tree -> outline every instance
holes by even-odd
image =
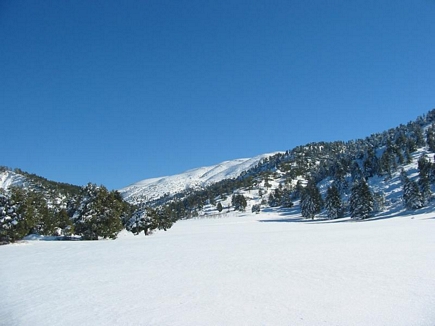
[[[350,205],[350,213],[352,218],[356,220],[365,219],[369,217],[373,211],[374,203],[373,196],[368,185],[365,180],[361,180],[354,183],[351,190]]]
[[[98,187],[93,184],[88,184],[83,190],[83,192],[79,207],[75,212],[73,217],[75,230],[77,234],[81,235],[84,240],[98,240],[99,237],[115,239],[117,235],[122,229],[122,220],[127,210],[128,205],[123,200],[119,193],[115,191],[110,192],[103,186]]]
[[[271,207],[278,207],[280,202],[280,198],[278,193],[278,198],[276,192],[274,193],[270,193],[268,197],[268,205]]]
[[[421,195],[423,200],[423,204],[426,205],[429,201],[431,196],[430,181],[430,176],[432,163],[431,163],[426,155],[422,155],[419,159],[418,161],[419,177],[418,184]]]
[[[244,211],[247,205],[247,203],[245,197],[241,194],[234,194],[232,197],[232,202],[231,200],[232,205],[234,208],[234,210],[243,211]]]
[[[342,217],[344,216],[343,206],[338,189],[333,185],[327,189],[327,193],[325,199],[325,207],[327,211],[328,218],[330,219],[334,219]]]
[[[315,215],[321,212],[323,204],[319,189],[317,187],[314,181],[310,180],[307,185],[304,189],[301,196],[301,213],[303,217],[308,218],[314,219]]]
[[[403,170],[401,176],[402,182],[403,196],[402,196],[405,208],[409,210],[413,210],[421,208],[424,206],[424,200],[422,195],[416,182],[409,179]]]
[[[2,194],[0,196],[0,244],[14,242],[24,237],[27,233],[26,229],[23,225],[24,221],[24,217],[17,212],[19,203],[13,201],[8,195]]]
[[[388,175],[391,179],[392,174],[392,170],[394,167],[395,163],[394,156],[389,152],[391,151],[386,150],[382,155],[379,162],[380,166],[380,173]]]
[[[219,213],[221,213],[223,209],[223,207],[220,201],[217,205],[217,209]]]
[[[261,208],[260,204],[254,204],[252,207],[252,213],[256,213],[256,214],[260,213],[261,209]]]
[[[136,235],[140,234],[143,230],[145,236],[151,234],[153,230],[158,228],[158,223],[156,219],[157,215],[156,211],[151,208],[147,207],[142,203],[134,212],[130,219],[128,221],[125,226],[127,231],[129,231]]]
[[[431,152],[435,152],[435,127],[433,123],[432,126],[427,129],[426,134],[426,140],[428,147]]]

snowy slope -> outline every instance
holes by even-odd
[[[10,187],[11,186],[21,186],[26,182],[26,178],[23,176],[12,171],[8,170],[1,172],[0,173],[0,189],[6,189]]]
[[[122,233],[116,241],[82,241],[76,242],[32,241],[0,247],[1,282],[0,289],[0,325],[97,325],[224,325],[228,326],[255,325],[396,326],[435,326],[435,214],[401,216],[374,221],[354,222],[348,219],[337,221],[306,221],[297,213],[283,215],[277,210],[256,215],[229,213],[227,218],[194,219],[177,222],[172,229],[147,237]]]
[[[241,159],[226,161],[216,165],[193,169],[177,175],[148,179],[135,183],[119,190],[125,200],[132,202],[156,199],[166,194],[173,194],[187,189],[203,187],[221,180],[239,176],[242,172],[258,164],[261,159],[277,153],[259,155],[253,158]]]

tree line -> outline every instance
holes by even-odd
[[[55,198],[47,198],[42,191],[31,188],[11,187],[8,192],[4,191],[0,192],[0,243],[8,243],[17,241],[30,234],[35,234],[60,237],[58,239],[69,239],[73,235],[78,236],[83,240],[115,239],[121,230],[126,229],[138,235],[142,230],[146,236],[156,229],[169,229],[174,221],[173,215],[164,207],[157,209],[147,208],[131,205],[123,200],[119,192],[107,190],[104,186],[99,186],[90,183],[71,197],[59,196]]]

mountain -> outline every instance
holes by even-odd
[[[115,226],[108,237],[115,237],[122,228],[138,233],[150,234],[155,229],[168,229],[175,221],[195,217],[225,217],[229,214],[241,214],[248,209],[255,213],[274,212],[299,220],[303,218],[316,219],[377,219],[401,215],[428,213],[435,210],[435,109],[413,121],[366,137],[350,141],[318,142],[298,146],[288,151],[260,155],[250,159],[240,159],[190,170],[176,175],[144,180],[114,192],[110,192],[103,186],[88,184],[85,188],[56,182],[16,169],[0,168],[0,187],[8,189],[0,193],[0,237],[5,243],[19,239],[23,235],[37,232],[42,235],[52,235],[56,230],[65,235],[79,232],[83,238],[99,224],[103,233],[93,234],[92,238],[107,237],[106,227],[110,218]],[[25,192],[15,189],[12,184],[25,188]]]
[[[237,159],[223,162],[215,165],[193,169],[187,171],[183,173],[175,175],[143,180],[123,188],[119,190],[124,199],[131,203],[137,203],[145,201],[152,201],[164,196],[173,195],[188,190],[199,190],[219,181],[238,177],[241,173],[254,167],[262,160],[277,153],[259,155],[252,158]]]
[[[319,189],[321,199],[326,200],[327,189],[332,186],[338,188],[341,216],[356,218],[352,198],[358,202],[369,202],[367,209],[370,213],[361,218],[381,216],[393,212],[400,213],[406,211],[403,194],[404,180],[408,179],[415,194],[410,194],[417,202],[408,204],[413,207],[425,207],[425,211],[433,209],[434,205],[432,194],[435,190],[435,164],[433,158],[435,151],[435,109],[412,121],[394,128],[359,139],[349,141],[319,142],[302,145],[287,151],[257,156],[257,158],[225,162],[219,165],[191,170],[179,175],[146,180],[120,190],[125,199],[132,204],[143,203],[156,207],[165,207],[174,219],[180,219],[208,215],[220,215],[238,208],[234,201],[234,196],[244,195],[242,209],[251,209],[255,205],[257,210],[272,209],[287,209],[293,206],[292,210],[301,213],[306,184],[310,183]],[[353,188],[358,183],[366,183],[370,190],[365,200],[358,197]],[[312,218],[330,218],[327,207],[320,204],[314,215],[307,213]]]
[[[23,186],[25,185],[27,180],[25,176],[21,174],[15,172],[5,168],[0,170],[0,189],[6,189],[12,186]]]

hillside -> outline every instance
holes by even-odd
[[[306,144],[284,152],[261,156],[245,161],[232,173],[218,173],[209,178],[211,172],[219,171],[219,167],[225,167],[239,161],[229,162],[213,167],[196,169],[179,175],[157,179],[146,180],[121,190],[126,200],[135,203],[141,202],[158,207],[168,206],[170,211],[179,219],[197,216],[220,215],[235,209],[233,199],[235,195],[243,195],[246,201],[245,210],[250,210],[255,204],[262,210],[272,207],[302,209],[301,202],[309,184],[314,185],[318,190],[324,202],[327,196],[328,188],[335,187],[339,193],[342,213],[334,217],[355,215],[351,205],[353,186],[357,183],[366,183],[371,193],[370,206],[364,218],[409,210],[404,203],[403,196],[404,178],[418,185],[422,197],[420,204],[408,206],[421,208],[417,212],[431,210],[434,205],[431,194],[435,189],[435,166],[433,158],[435,151],[435,109],[415,120],[391,129],[360,139],[350,141],[322,142]],[[311,217],[328,218],[327,205],[322,205]],[[421,172],[421,165],[426,167]],[[224,208],[218,210],[218,205]]]
[[[253,158],[230,160],[212,166],[196,168],[177,175],[149,179],[143,180],[121,189],[119,191],[124,198],[131,203],[137,203],[145,201],[152,201],[164,196],[168,196],[188,190],[197,190],[205,188],[209,185],[225,179],[229,179],[237,177],[243,172],[252,168],[258,164],[261,160],[277,153],[259,155]]]
[[[0,189],[6,189],[13,186],[25,186],[27,180],[25,176],[21,174],[15,172],[5,168],[0,170]]]
[[[16,169],[0,168],[0,187],[5,188],[0,195],[0,243],[14,242],[29,234],[36,233],[42,235],[79,236],[83,239],[115,238],[123,228],[136,234],[143,233],[150,234],[157,229],[169,229],[175,221],[195,217],[224,217],[231,213],[242,214],[247,211],[263,213],[271,209],[279,210],[286,214],[301,214],[304,218],[314,220],[352,219],[357,220],[378,219],[384,216],[427,213],[434,210],[435,174],[435,109],[408,123],[364,138],[350,141],[320,142],[305,144],[284,152],[260,155],[254,158],[228,161],[212,166],[193,169],[179,175],[144,180],[117,191],[109,191],[103,186],[91,184],[82,187],[51,181],[39,176]]]

